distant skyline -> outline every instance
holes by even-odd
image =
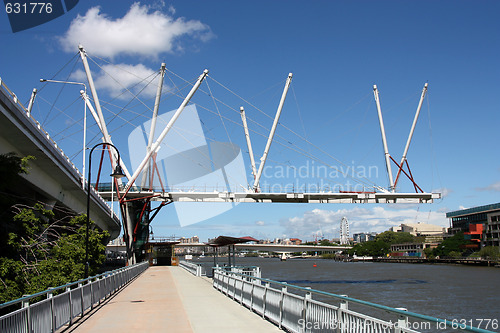
[[[372,190],[374,184],[387,188],[388,182],[373,91],[373,84],[378,86],[390,153],[398,162],[401,157],[421,91],[427,81],[429,88],[408,155],[408,161],[417,182],[425,191],[440,191],[444,198],[433,204],[407,205],[287,204],[241,204],[207,220],[182,227],[174,208],[167,206],[152,223],[155,236],[199,236],[202,241],[220,235],[247,236],[266,239],[295,237],[307,240],[338,237],[341,217],[348,217],[351,233],[381,232],[401,223],[429,223],[447,227],[446,212],[500,201],[500,160],[497,135],[500,118],[500,80],[499,1],[286,1],[189,1],[117,2],[90,0],[80,2],[70,11],[51,22],[13,34],[5,11],[0,16],[0,34],[3,46],[0,52],[0,77],[24,103],[35,86],[39,91],[33,114],[81,170],[82,164],[83,105],[79,97],[80,88],[39,83],[40,78],[85,82],[86,78],[77,54],[79,43],[85,47],[111,134],[129,168],[133,169],[127,140],[133,129],[149,119],[157,86],[154,74],[165,61],[168,70],[160,112],[165,113],[176,108],[190,86],[183,79],[192,83],[206,67],[210,70],[209,77],[192,100],[196,105],[207,141],[230,142],[241,148],[248,185],[252,179],[249,157],[239,115],[239,106],[246,106],[255,157],[258,164],[288,73],[293,73],[292,83],[261,184],[286,191],[307,188],[342,190]],[[88,114],[87,147],[91,147],[101,139]],[[413,192],[411,183],[402,178],[398,191]],[[141,102],[131,98],[140,93]]]

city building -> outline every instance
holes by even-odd
[[[415,257],[420,257],[424,258],[425,256],[424,250],[428,248],[432,249],[437,247],[442,240],[442,236],[439,241],[428,241],[426,236],[426,241],[417,243],[411,243],[393,244],[389,247],[391,252],[390,255],[392,257],[404,256]],[[430,236],[433,237],[435,236]]]
[[[179,242],[183,244],[198,244],[199,242],[199,238],[198,236],[194,236],[189,238],[183,237],[179,238]]]
[[[419,222],[417,223],[406,223],[399,226],[392,227],[388,230],[395,232],[407,232],[414,236],[440,235],[444,235],[447,231],[446,228],[436,225],[428,224]]]
[[[376,232],[372,232],[370,233],[359,233],[353,234],[353,242],[356,243],[360,243],[374,240],[377,234]]]
[[[500,246],[500,203],[485,205],[446,213],[446,217],[450,219],[451,225],[450,231],[453,235],[459,232],[463,232],[466,239],[468,239],[477,244],[477,247],[492,246]]]

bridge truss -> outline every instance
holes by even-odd
[[[127,177],[126,185],[117,179],[112,187],[96,184],[96,188],[104,199],[112,201],[119,201],[124,222],[125,238],[128,247],[129,263],[134,263],[142,253],[149,234],[149,224],[163,207],[173,202],[250,203],[336,203],[351,204],[372,203],[376,204],[395,203],[431,203],[440,197],[440,193],[426,193],[416,184],[410,171],[406,157],[416,123],[427,88],[426,83],[401,161],[397,163],[391,156],[388,151],[377,88],[374,85],[374,94],[378,112],[387,170],[389,178],[389,189],[375,185],[373,191],[342,191],[338,192],[322,191],[311,193],[303,192],[277,193],[262,191],[260,181],[273,140],[292,78],[292,73],[288,75],[285,85],[260,163],[256,165],[244,110],[241,106],[241,118],[252,168],[253,184],[242,191],[179,191],[165,187],[158,170],[156,159],[160,146],[208,74],[208,70],[203,71],[194,84],[189,92],[168,122],[163,128],[159,135],[155,135],[156,126],[165,72],[165,64],[161,65],[158,86],[145,156],[137,168],[131,173],[113,151],[109,151],[112,168],[119,162]],[[102,142],[112,144],[111,137],[108,131],[87,59],[87,55],[83,47],[79,46],[80,57],[83,63],[94,104],[93,106],[88,95],[82,91],[82,96],[102,134]],[[395,190],[401,173],[407,176],[415,187],[415,193],[400,193]],[[398,167],[396,181],[393,180],[390,162],[391,158]],[[160,181],[161,189],[154,189],[153,182],[155,178]],[[408,173],[403,169],[407,165]],[[153,208],[155,202],[160,204]]]

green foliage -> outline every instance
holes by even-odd
[[[499,247],[491,246],[486,246],[479,251],[479,256],[484,259],[498,260],[500,257],[500,249]]]
[[[0,257],[0,302],[5,302],[20,297],[25,294],[31,294],[54,287],[82,279],[84,274],[86,221],[86,215],[74,217],[70,221],[54,220],[54,214],[38,204],[33,209],[24,207],[14,216],[13,223],[17,226],[18,232],[9,234],[7,247],[10,257]],[[104,261],[105,241],[109,234],[93,228],[93,221],[89,234],[89,252],[90,274],[95,274],[100,266]]]
[[[85,215],[74,217],[65,215],[60,218],[41,204],[36,204],[31,207],[21,200],[8,194],[5,184],[14,181],[13,186],[18,179],[18,174],[28,172],[28,162],[30,158],[21,158],[12,153],[0,155],[0,171],[2,175],[0,202],[2,218],[0,225],[0,304],[23,296],[82,279],[84,274],[86,219]],[[100,266],[104,261],[105,241],[108,236],[108,232],[100,232],[91,221],[89,236],[89,251],[90,273],[95,274]]]
[[[390,245],[395,244],[409,243],[413,243],[415,240],[415,236],[414,236],[407,232],[401,232],[385,231],[375,237],[375,241],[379,240],[384,242]]]
[[[426,258],[431,259],[435,259],[435,256],[433,254],[433,249],[429,248],[425,248],[423,251],[425,255]]]
[[[10,152],[5,154],[0,154],[0,172],[7,182],[12,181],[16,178],[17,175],[22,174],[27,174],[29,170],[29,161],[36,158],[32,156],[21,157],[17,156],[17,154],[13,152]],[[4,181],[0,186],[6,187],[6,185]]]
[[[335,244],[330,242],[329,240],[325,239],[324,239],[320,241],[319,244],[321,246],[334,246]]]
[[[406,232],[401,232],[385,231],[375,237],[375,240],[359,243],[353,246],[353,248],[346,252],[350,255],[367,256],[386,256],[390,251],[390,247],[392,244],[411,243],[415,241],[416,237]]]
[[[436,256],[445,257],[450,256],[450,252],[459,252],[461,257],[463,253],[461,246],[471,243],[469,241],[465,240],[462,232],[460,232],[451,237],[446,239],[433,250],[433,255]]]
[[[381,240],[374,240],[356,244],[348,252],[349,255],[366,256],[384,256],[389,252],[390,248],[390,244],[387,243]]]
[[[451,251],[448,253],[448,257],[455,258],[455,259],[463,257],[462,256],[462,252],[460,251]]]

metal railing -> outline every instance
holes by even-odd
[[[95,305],[100,303],[147,269],[149,265],[148,261],[135,265],[122,268],[72,283],[64,285],[8,302],[0,304],[0,309],[20,305],[21,308],[0,317],[0,332],[24,333],[39,332],[54,332],[65,325],[72,325],[74,319],[79,316],[83,317],[86,310],[93,309]],[[44,297],[43,300],[30,304],[31,300]]]
[[[206,272],[204,267],[200,264],[197,264],[190,262],[182,260],[180,261],[179,262],[179,266],[183,268],[191,273],[196,276],[206,276]]]
[[[212,271],[212,277],[215,270],[221,270],[229,272],[238,273],[245,276],[261,277],[260,267],[256,266],[218,266],[214,267],[210,267]],[[183,260],[181,260],[178,265],[191,273],[196,276],[207,276],[207,271],[203,264],[199,264]]]
[[[285,283],[215,268],[213,282],[214,288],[275,324],[280,328],[292,332],[372,332],[417,333],[421,331],[443,331],[449,329],[453,331],[486,332],[493,332],[487,330],[468,326],[460,323],[455,320],[445,320],[406,311],[406,309],[389,307],[348,297],[303,287],[295,286]],[[371,310],[382,310],[385,316],[393,319],[378,319],[349,309],[349,303],[366,306]],[[340,302],[338,306],[312,299],[313,294],[328,298]]]
[[[261,271],[259,266],[241,266],[235,265],[237,266],[220,266],[214,267],[215,270],[224,271],[224,272],[241,274],[239,275],[243,276],[249,276],[259,278],[261,278]]]

